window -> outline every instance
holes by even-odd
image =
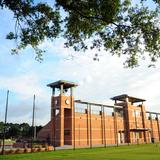
[[[86,113],[87,105],[86,104],[76,103],[75,104],[75,112],[82,113]]]
[[[101,107],[96,105],[91,105],[91,114],[93,114],[100,115]]]
[[[138,110],[133,110],[133,116],[139,117],[141,112]]]
[[[135,112],[137,117],[140,116],[140,111],[136,110],[138,111]]]
[[[151,114],[152,119],[156,119],[156,114]]]
[[[105,107],[104,111],[106,115],[113,116],[114,111],[113,108],[111,108],[107,107],[109,108]]]
[[[148,113],[146,113],[146,116],[149,121],[150,119],[150,114]]]
[[[142,138],[142,132],[139,132],[139,138]]]
[[[122,110],[118,111],[117,110],[118,117],[123,117],[124,115],[124,111]]]
[[[86,113],[85,109],[81,108],[75,108],[75,112],[82,113]]]
[[[70,134],[70,130],[69,129],[65,129],[64,131],[64,135],[67,136],[71,135]]]
[[[99,115],[100,114],[100,110],[92,109],[91,112],[93,114],[98,114]]]

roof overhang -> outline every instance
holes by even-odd
[[[110,99],[115,100],[116,100],[125,102],[128,97],[128,101],[134,103],[138,102],[142,102],[146,101],[146,100],[134,97],[130,96],[126,95],[128,94],[124,94],[122,95],[116,96]]]
[[[76,83],[71,82],[64,80],[60,80],[55,82],[54,82],[47,85],[48,87],[55,88],[60,88],[61,86],[62,84],[65,90],[66,89],[78,86]]]

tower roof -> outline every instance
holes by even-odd
[[[64,80],[60,80],[55,82],[54,82],[47,85],[48,87],[55,88],[60,88],[61,85],[63,85],[64,89],[68,89],[69,88],[79,86],[75,83]]]
[[[123,95],[116,96],[110,99],[115,100],[122,101],[126,101],[126,98],[128,98],[129,102],[135,103],[138,102],[142,102],[146,101],[146,100],[134,97],[130,96],[126,94],[121,94]]]

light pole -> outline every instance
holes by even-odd
[[[6,126],[7,120],[8,106],[9,93],[9,89],[7,92],[6,105],[5,115],[5,119],[3,131],[3,135],[2,148],[2,155],[4,155],[4,151],[5,139]]]
[[[33,133],[32,131],[33,134],[31,140],[31,150],[32,152],[33,144],[33,140],[35,137],[35,131],[34,127],[35,115],[35,96],[34,94],[33,101],[33,106],[32,119],[32,129]]]

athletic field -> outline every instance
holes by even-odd
[[[143,145],[132,145],[128,146],[112,147],[103,148],[83,149],[76,149],[75,151],[73,150],[61,150],[49,152],[43,152],[28,154],[6,155],[4,156],[0,155],[0,160],[160,160],[160,146],[155,144],[147,144]]]

